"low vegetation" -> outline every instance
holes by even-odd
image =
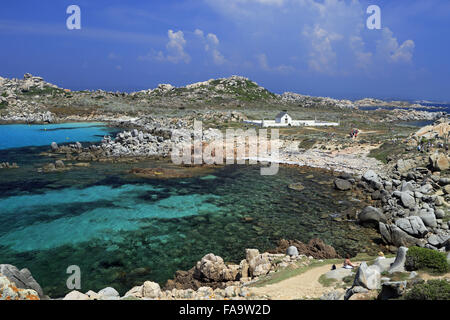
[[[420,283],[415,285],[404,295],[403,299],[406,300],[450,300],[450,282],[446,280],[429,280],[428,282]]]
[[[449,265],[445,254],[437,251],[425,248],[415,247],[410,247],[407,253],[405,265],[406,270],[410,271],[419,270],[423,270],[428,271],[431,273],[445,273],[449,271]]]
[[[376,159],[386,164],[388,162],[389,158],[395,158],[397,154],[398,155],[406,151],[403,145],[398,143],[390,142],[384,142],[379,148],[371,150],[371,151],[368,156]]]

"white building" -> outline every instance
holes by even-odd
[[[293,120],[290,115],[286,112],[280,112],[275,118],[275,120],[244,120],[244,123],[254,124],[263,127],[279,127],[300,126],[339,126],[339,122],[328,122],[313,120]]]
[[[281,112],[276,116],[275,121],[275,123],[280,124],[285,124],[287,125],[292,124],[292,119],[288,114],[287,112]]]

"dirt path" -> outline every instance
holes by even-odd
[[[274,300],[280,300],[307,299],[320,298],[323,294],[332,290],[330,287],[323,287],[319,282],[320,276],[331,270],[332,264],[329,264],[311,269],[299,275],[274,284],[267,285],[263,287],[251,288],[251,292],[258,296],[266,295],[267,296]]]

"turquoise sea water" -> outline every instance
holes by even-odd
[[[112,129],[105,127],[104,123],[65,123],[61,124],[30,125],[24,124],[0,125],[0,149],[19,148],[29,146],[38,146],[49,145],[53,142],[62,143],[66,143],[99,141],[104,135],[109,133]]]
[[[334,246],[341,253],[355,253],[363,248],[377,252],[371,231],[348,222],[335,220],[343,213],[362,205],[352,200],[351,195],[332,190],[333,175],[322,171],[282,167],[276,176],[261,176],[259,166],[225,166],[196,177],[171,179],[147,179],[137,177],[128,173],[132,167],[175,167],[165,161],[149,161],[136,164],[116,164],[94,163],[88,168],[75,168],[67,172],[37,173],[37,167],[52,160],[38,155],[49,148],[40,147],[0,150],[0,158],[18,162],[21,168],[0,171],[0,263],[9,263],[21,268],[28,268],[50,297],[59,297],[70,291],[65,287],[67,266],[79,265],[82,272],[82,291],[98,290],[111,285],[122,293],[148,279],[162,284],[174,276],[175,270],[188,270],[205,254],[212,252],[223,257],[225,261],[238,263],[244,256],[246,248],[271,249],[280,238],[306,240],[317,237]],[[299,182],[306,186],[302,192],[288,189],[289,184]]]

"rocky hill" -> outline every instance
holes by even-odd
[[[127,116],[140,117],[150,114],[155,115],[183,116],[194,112],[239,110],[254,113],[255,118],[285,110],[295,115],[295,111],[306,112],[326,112],[330,111],[339,113],[357,110],[359,103],[348,100],[340,100],[324,97],[313,97],[290,92],[286,92],[280,95],[271,92],[250,79],[239,76],[232,76],[227,78],[213,79],[180,87],[176,87],[169,84],[161,84],[154,88],[131,93],[121,92],[109,92],[101,90],[91,91],[72,91],[47,82],[43,78],[25,74],[23,79],[10,79],[0,78],[0,121],[25,122],[30,123],[64,121],[105,120]]]

